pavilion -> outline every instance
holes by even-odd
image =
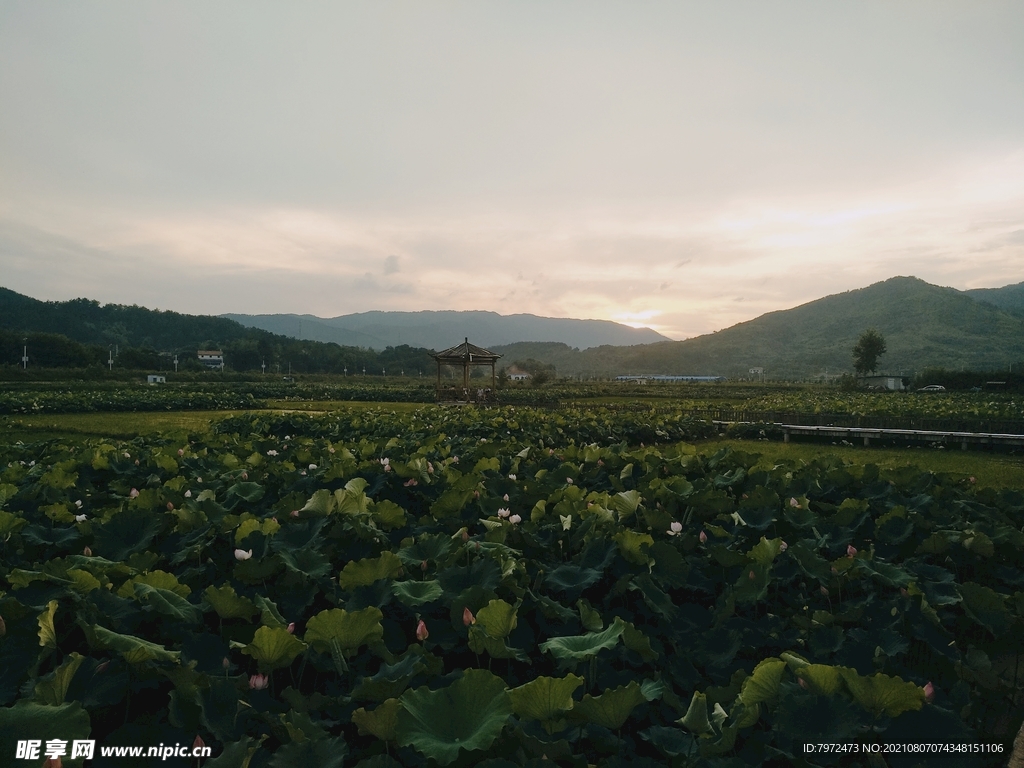
[[[437,402],[456,402],[469,403],[492,402],[496,385],[495,364],[501,355],[471,344],[466,337],[463,343],[432,355],[437,364]],[[491,384],[489,388],[479,388],[475,390],[470,388],[470,366],[491,366]],[[462,369],[462,378],[461,387],[455,385],[443,386],[442,381],[441,370],[444,365]]]

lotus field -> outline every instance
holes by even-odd
[[[907,469],[886,472],[829,458],[757,469],[757,456],[727,449],[703,456],[685,441],[707,436],[710,426],[679,415],[425,408],[409,414],[353,409],[322,416],[238,415],[190,438],[141,437],[129,442],[70,440],[0,447],[0,705],[0,764],[42,765],[14,759],[16,739],[94,739],[98,745],[211,745],[210,768],[385,766],[650,766],[867,765],[870,745],[953,744],[963,765],[1006,765],[1008,745],[1021,722],[1024,615],[1024,494],[979,488],[969,480]],[[804,743],[856,744],[857,752],[803,755]],[[883,755],[889,765],[931,764],[936,754]],[[98,754],[92,765],[129,765]],[[195,758],[151,762],[195,766]]]

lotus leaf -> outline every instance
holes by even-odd
[[[167,661],[177,663],[180,656],[180,651],[168,651],[164,646],[147,641],[131,635],[116,633],[99,626],[95,626],[90,629],[94,639],[100,647],[117,651],[130,664],[137,664],[149,661]]]
[[[552,721],[561,717],[575,705],[571,694],[584,682],[584,678],[569,673],[565,678],[556,678],[541,676],[523,685],[509,691],[514,712],[518,717],[531,720]]]
[[[205,600],[221,618],[227,619],[238,618],[247,620],[259,611],[252,601],[245,597],[237,595],[233,587],[229,584],[225,584],[220,587],[209,587],[202,593]]]
[[[402,709],[402,705],[397,698],[388,698],[369,713],[362,707],[352,712],[352,722],[356,724],[360,735],[370,734],[383,741],[391,742],[396,739],[399,713]]]
[[[361,560],[349,562],[344,568],[338,578],[339,587],[349,590],[362,586],[367,586],[381,579],[393,579],[397,577],[402,566],[402,562],[397,555],[389,551],[385,551],[378,558],[365,558]]]
[[[411,746],[442,765],[448,765],[458,757],[460,750],[472,751],[488,748],[501,733],[512,710],[512,703],[504,681],[486,670],[467,669],[461,678],[445,688],[432,691],[426,686],[405,692],[400,699],[403,708],[398,717],[397,740],[400,745]]]
[[[261,670],[269,671],[290,665],[295,658],[306,649],[307,645],[288,632],[285,628],[261,626],[256,631],[252,641],[242,649],[243,653],[252,657],[258,662]]]
[[[361,646],[382,639],[384,631],[381,622],[383,615],[378,608],[371,606],[364,609],[350,612],[343,609],[328,609],[317,614],[308,621],[304,640],[322,653],[330,653],[334,643],[346,655],[353,653]]]
[[[570,719],[575,722],[590,722],[613,731],[620,729],[635,708],[646,701],[639,683],[634,680],[627,685],[607,690],[602,694],[597,696],[585,695],[581,701],[575,705],[570,714]]]

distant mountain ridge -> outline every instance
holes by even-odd
[[[283,314],[258,315],[226,314],[220,316],[244,325],[298,338],[380,349],[390,346],[406,345],[440,350],[457,343],[468,335],[473,343],[486,347],[529,341],[562,343],[580,349],[601,346],[629,346],[667,341],[667,337],[648,328],[635,328],[610,321],[543,317],[530,314],[503,315],[489,311],[434,311],[402,312],[373,311],[327,318],[305,315]]]
[[[933,368],[989,370],[1007,370],[1010,365],[1024,364],[1024,319],[965,292],[932,285],[914,277],[897,277],[863,288],[828,296],[791,309],[773,312],[708,335],[630,348],[601,347],[578,352],[556,345],[516,344],[495,349],[513,358],[531,357],[557,366],[559,375],[700,374],[748,377],[751,368],[761,368],[772,378],[804,378],[852,371],[852,349],[862,331],[873,327],[884,335],[888,351],[880,358],[879,371],[898,373]]]

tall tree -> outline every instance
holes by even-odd
[[[860,376],[876,370],[879,357],[886,352],[886,344],[883,336],[874,329],[867,329],[860,337],[853,349],[853,359],[855,370]]]

